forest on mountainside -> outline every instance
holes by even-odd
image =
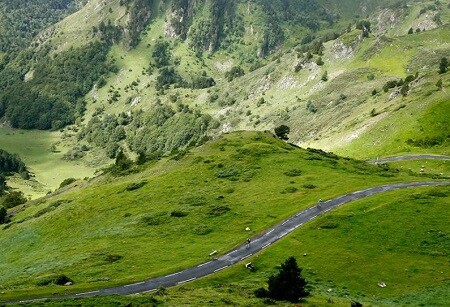
[[[16,0],[12,1],[6,0],[0,0],[0,51],[17,51],[28,46],[33,38],[42,30],[62,19],[69,14],[75,11],[87,2],[87,0]]]
[[[33,68],[33,77],[26,82],[22,81],[24,77],[21,72],[9,67],[2,72],[5,78],[0,81],[0,88],[4,90],[0,97],[0,117],[5,116],[13,128],[34,129],[58,129],[74,122],[76,117],[81,116],[84,111],[84,103],[83,98],[101,77],[111,71],[115,71],[115,66],[111,61],[107,61],[108,45],[98,42],[79,48],[74,48],[54,56],[46,54]]]

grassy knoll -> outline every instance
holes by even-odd
[[[60,135],[56,132],[40,131],[30,131],[4,128],[0,128],[0,147],[12,153],[18,154],[25,163],[29,169],[35,176],[31,181],[24,181],[13,177],[9,183],[13,188],[18,188],[25,193],[25,195],[33,198],[44,195],[50,190],[56,189],[63,180],[69,177],[83,178],[92,176],[95,170],[77,162],[70,162],[62,159],[65,152],[52,152],[50,147],[60,139]],[[59,147],[56,149],[63,149]]]
[[[51,302],[51,305],[124,305],[128,304],[172,306],[176,305],[191,306],[212,305],[216,306],[233,305],[258,306],[263,305],[262,300],[254,298],[253,292],[257,287],[266,286],[267,277],[276,271],[276,266],[289,256],[295,256],[311,286],[312,294],[301,306],[347,306],[354,300],[361,302],[365,306],[445,306],[450,298],[448,261],[450,228],[447,222],[450,217],[445,205],[449,203],[450,187],[418,188],[390,192],[354,202],[327,214],[305,225],[264,251],[248,259],[256,266],[256,272],[250,272],[244,268],[244,263],[232,267],[212,276],[182,286],[150,294],[125,297],[116,296]],[[383,289],[376,284],[383,281],[387,286]],[[279,306],[287,306],[283,302]]]
[[[447,155],[449,154],[448,150],[449,120],[447,115],[447,111],[450,107],[450,100],[448,94],[444,92],[435,92],[428,96],[417,97],[413,100],[405,101],[404,107],[400,108],[389,116],[382,119],[369,130],[345,147],[335,149],[339,154],[362,158],[410,153],[425,153],[430,152]],[[427,145],[426,140],[432,141],[435,145]],[[411,120],[412,116],[418,120]]]
[[[384,183],[420,180],[417,176],[383,169],[377,166],[324,154],[302,150],[279,141],[270,135],[261,132],[247,133],[226,134],[211,144],[195,149],[179,159],[167,159],[150,166],[144,172],[121,178],[105,178],[106,182],[94,184],[82,190],[72,190],[56,199],[49,199],[31,207],[15,216],[11,224],[1,231],[0,245],[6,247],[0,256],[0,281],[5,293],[1,298],[16,298],[33,295],[85,290],[137,281],[171,272],[205,261],[212,249],[222,253],[243,242],[248,236],[259,232],[300,210],[313,204],[320,198],[325,199],[358,189]],[[75,280],[73,287],[37,287],[36,283],[54,274],[64,274]],[[244,231],[247,226],[251,232]]]

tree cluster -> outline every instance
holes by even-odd
[[[116,71],[116,66],[111,62],[107,61],[108,45],[98,42],[79,48],[73,48],[52,57],[47,55],[40,59],[34,66],[33,78],[24,83],[21,76],[9,79],[11,84],[3,84],[3,91],[0,95],[0,117],[5,116],[14,128],[33,129],[58,129],[74,122],[75,118],[81,116],[84,111],[84,103],[82,99],[99,79],[111,71]]]
[[[4,175],[12,173],[17,173],[19,174],[24,173],[28,174],[28,172],[25,164],[20,158],[17,154],[11,154],[4,150],[0,149],[0,174],[4,174]]]
[[[128,39],[128,43],[131,48],[137,46],[140,40],[140,36],[141,32],[145,27],[150,19],[154,0],[135,0],[128,6],[129,20],[127,27]]]
[[[85,0],[80,1],[76,0],[16,0],[12,1],[0,1],[0,51],[6,52],[14,51],[18,51],[28,46],[35,35],[39,33],[40,31],[57,22],[73,12],[87,1]]]

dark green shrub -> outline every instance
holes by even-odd
[[[235,168],[231,167],[223,169],[222,169],[217,172],[216,175],[217,178],[227,178],[231,180],[235,179],[236,181],[239,176],[240,176],[240,172]]]
[[[149,226],[156,226],[164,224],[168,222],[168,216],[165,214],[167,213],[157,213],[159,214],[147,215],[142,217],[141,220],[143,223]]]
[[[145,181],[144,181],[137,183],[133,183],[129,185],[126,187],[126,191],[133,191],[141,188],[147,184],[147,182]]]
[[[268,290],[264,288],[261,287],[261,288],[256,289],[254,292],[255,296],[258,298],[264,298],[268,297]]]
[[[70,282],[71,283],[73,283],[73,280],[63,274],[59,275],[58,275],[46,277],[39,280],[38,281],[36,284],[38,285],[36,286],[43,286],[54,285],[58,285],[62,286]]]
[[[301,175],[302,173],[303,172],[299,169],[293,169],[289,170],[285,172],[284,171],[284,175],[288,176],[289,177],[296,177]]]
[[[12,191],[8,193],[5,195],[2,205],[7,208],[12,208],[25,203],[26,201],[27,203],[27,199],[24,197],[23,192],[19,191]]]
[[[283,140],[287,140],[289,139],[288,135],[290,132],[290,128],[288,126],[284,125],[279,125],[281,126],[276,127],[274,131],[276,136],[281,139]]]
[[[60,189],[66,186],[71,184],[72,183],[76,181],[76,179],[74,178],[68,178],[64,180],[63,180],[60,185],[59,187]]]
[[[282,194],[289,193],[294,193],[298,191],[299,190],[295,187],[288,187],[281,192]]]
[[[304,184],[303,187],[307,189],[314,189],[317,187],[313,184]]]
[[[1,206],[0,207],[0,224],[3,224],[7,222],[7,211],[5,207]]]
[[[180,211],[172,211],[170,215],[172,217],[186,217],[188,214],[188,212]]]

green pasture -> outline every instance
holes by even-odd
[[[387,183],[423,180],[406,172],[384,170],[378,166],[299,149],[276,139],[271,135],[260,132],[248,133],[241,132],[225,135],[213,143],[194,149],[181,159],[166,159],[149,166],[147,170],[125,177],[100,179],[86,188],[76,188],[56,198],[47,199],[14,216],[11,223],[2,230],[0,245],[6,247],[0,257],[0,283],[5,291],[4,298],[12,298],[87,290],[133,282],[173,272],[206,261],[210,252],[215,249],[221,254],[240,244],[250,235],[254,235],[299,211],[316,203],[319,198],[326,199],[360,189]],[[72,287],[37,287],[36,282],[53,274],[65,274],[75,281]]]
[[[19,188],[28,197],[34,198],[45,195],[48,191],[56,189],[64,179],[71,177],[81,178],[93,176],[95,169],[91,168],[80,162],[63,160],[63,156],[67,148],[60,146],[56,146],[57,151],[52,152],[51,146],[60,140],[61,135],[57,132],[39,131],[30,131],[7,128],[3,126],[0,130],[0,148],[12,153],[17,153],[27,166],[33,175],[30,181],[24,181],[16,177],[12,178],[9,183],[13,188]]]
[[[361,302],[365,306],[445,306],[450,298],[448,258],[450,229],[448,222],[450,216],[446,207],[450,200],[448,186],[437,188],[414,188],[381,194],[351,203],[309,222],[267,249],[248,259],[256,268],[256,272],[250,272],[240,263],[221,272],[185,285],[148,294],[123,297],[115,296],[70,300],[51,301],[46,303],[36,303],[36,305],[70,306],[77,305],[124,305],[129,304],[157,306],[202,306],[206,305],[223,306],[227,305],[262,306],[263,301],[254,297],[253,291],[259,287],[265,287],[268,276],[276,272],[276,267],[289,256],[295,256],[310,286],[311,294],[301,306],[349,306],[351,301]],[[276,306],[290,306],[286,303],[279,302]],[[378,283],[384,283],[387,287],[381,288]]]

